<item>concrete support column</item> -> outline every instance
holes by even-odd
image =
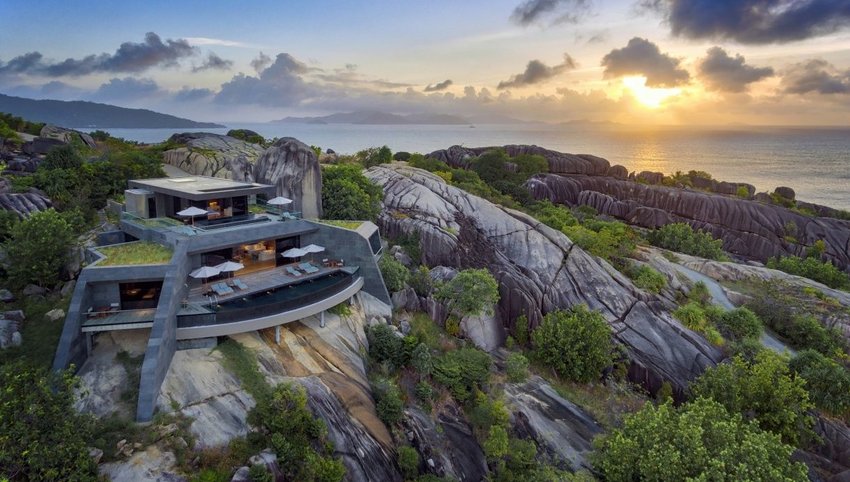
[[[320,316],[320,327],[323,328],[325,327],[325,310],[322,310]]]
[[[275,340],[276,344],[280,345],[280,333],[281,327],[282,326],[279,325],[275,326]]]
[[[92,341],[93,335],[91,332],[87,332],[86,334],[85,332],[86,353],[86,357],[87,359],[90,355],[92,351]]]

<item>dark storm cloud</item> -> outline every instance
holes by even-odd
[[[527,86],[544,82],[561,73],[575,68],[576,64],[572,57],[568,54],[564,54],[564,62],[550,67],[539,60],[533,60],[529,61],[524,72],[514,75],[508,80],[502,81],[498,84],[497,89],[502,89]]]
[[[760,44],[801,40],[827,34],[850,27],[850,0],[642,0],[643,7],[662,13],[674,35],[695,39],[728,39],[749,44]]]
[[[698,70],[701,78],[710,89],[727,92],[744,92],[750,84],[774,75],[774,70],[769,67],[754,67],[746,64],[744,57],[739,54],[732,58],[723,48],[713,47],[707,51],[707,56],[699,62]]]
[[[441,91],[446,89],[454,83],[450,78],[441,82],[433,84],[428,85],[424,88],[424,92],[434,92]]]
[[[553,18],[549,23],[553,24],[566,23],[576,23],[588,10],[591,2],[588,0],[527,0],[514,9],[510,18],[516,23],[523,26],[527,26],[536,23],[542,23],[544,19]]]
[[[271,57],[267,55],[262,52],[260,52],[257,58],[253,59],[250,63],[253,69],[258,73],[265,69],[269,65],[270,65],[272,61]]]
[[[233,61],[223,59],[214,53],[209,53],[207,59],[205,59],[204,63],[199,66],[193,67],[192,72],[199,72],[207,70],[230,70],[233,65]]]
[[[155,33],[149,32],[142,43],[125,42],[121,44],[114,54],[91,55],[81,58],[68,58],[60,62],[44,62],[42,54],[38,52],[32,52],[15,58],[0,67],[0,73],[13,73],[49,76],[47,77],[78,76],[101,72],[112,73],[137,73],[155,66],[173,66],[182,58],[194,55],[197,51],[184,39],[173,40],[169,39],[164,41]]]
[[[127,77],[122,79],[118,78],[113,78],[108,82],[101,85],[91,96],[92,99],[101,100],[108,100],[112,101],[117,100],[135,100],[146,97],[159,92],[159,87],[156,82],[151,79],[138,79]]]
[[[791,66],[784,74],[782,81],[783,88],[786,93],[799,94],[815,93],[824,94],[845,94],[850,93],[850,71],[840,71],[823,59],[814,59]]]
[[[603,59],[601,64],[604,68],[604,78],[613,78],[632,75],[642,75],[646,77],[646,85],[650,87],[671,87],[687,83],[690,78],[688,71],[680,67],[680,60],[669,55],[662,53],[657,45],[643,38],[635,37],[630,40],[626,47],[612,50]]]

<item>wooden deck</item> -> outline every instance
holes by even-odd
[[[321,267],[316,263],[312,264],[320,269],[317,273],[305,274],[296,277],[286,272],[284,266],[274,268],[243,275],[234,274],[234,278],[239,278],[248,288],[243,290],[232,287],[233,293],[221,296],[215,294],[215,299],[219,302],[241,297],[251,294],[266,291],[270,289],[297,283],[302,281],[320,278],[334,272],[338,271],[343,268],[331,268]],[[211,291],[210,286],[216,283],[209,283],[197,286],[191,288],[188,297],[189,306],[200,304],[209,304],[212,300],[204,293]],[[227,282],[223,280],[219,282]]]

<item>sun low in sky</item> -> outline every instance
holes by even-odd
[[[142,107],[199,120],[261,122],[288,116],[319,115],[368,109],[397,113],[455,114],[474,120],[499,118],[560,123],[579,120],[612,121],[627,125],[682,124],[847,125],[850,120],[850,18],[845,1],[793,0],[521,0],[398,2],[387,0],[356,2],[340,0],[274,2],[263,0],[237,6],[227,2],[86,2],[84,7],[66,2],[45,2],[34,16],[30,1],[0,1],[0,93],[25,97],[96,101],[130,107]]]

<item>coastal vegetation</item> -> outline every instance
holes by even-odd
[[[586,383],[599,379],[603,370],[611,365],[613,361],[612,355],[613,349],[610,329],[600,313],[588,310],[586,306],[580,305],[568,311],[555,311],[547,314],[540,325],[532,334],[532,353],[536,360],[544,366],[550,367],[559,375],[569,380],[581,383]]]
[[[366,178],[357,165],[343,164],[341,165],[324,167],[322,174],[322,206],[325,218],[339,220],[376,220],[380,209],[380,202],[382,195],[381,189]]]
[[[694,230],[688,223],[671,223],[652,231],[648,235],[648,239],[653,245],[673,251],[714,260],[728,260],[722,249],[722,240],[716,239],[708,232],[700,230]]]
[[[820,260],[816,254],[811,254],[803,258],[792,256],[776,257],[772,258],[768,261],[767,266],[791,274],[808,278],[833,288],[850,291],[850,275],[838,269],[831,262]]]

